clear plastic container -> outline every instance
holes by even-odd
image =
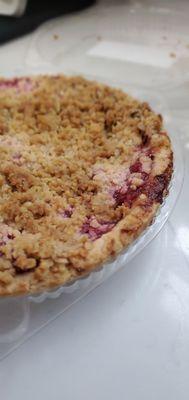
[[[80,14],[65,18],[63,24],[61,19],[46,23],[32,36],[30,44],[25,56],[25,61],[21,68],[18,64],[8,70],[0,72],[9,76],[30,74],[63,72],[70,75],[75,74],[81,74],[90,79],[94,79],[122,89],[139,99],[147,101],[155,111],[163,115],[166,128],[170,135],[174,152],[174,174],[171,182],[169,194],[160,208],[151,226],[130,246],[114,260],[106,264],[86,277],[78,280],[69,285],[65,285],[54,290],[37,295],[5,299],[0,300],[1,325],[0,330],[0,358],[4,357],[11,351],[96,287],[121,268],[129,268],[129,262],[152,241],[162,228],[174,207],[182,186],[184,171],[183,155],[179,138],[180,134],[173,114],[167,99],[166,92],[173,89],[173,77],[175,87],[181,84],[188,62],[185,58],[187,51],[187,42],[185,20],[181,25],[180,40],[172,27],[175,18],[183,18],[182,13],[166,13],[165,8],[159,9],[141,7],[139,3],[131,2],[131,6],[119,5],[123,10],[121,20],[116,6],[102,8],[98,12],[98,7],[84,12],[81,19]],[[164,30],[165,21],[169,21],[170,40],[165,39],[167,32],[167,26]],[[176,43],[182,39],[182,44]],[[56,299],[52,303],[50,299]]]

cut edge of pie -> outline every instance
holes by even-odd
[[[168,191],[173,169],[173,154],[170,140],[163,126],[162,117],[153,112],[147,103],[138,101],[120,90],[79,77],[67,77],[63,75],[51,76],[45,76],[0,79],[0,153],[1,157],[0,174],[0,296],[39,293],[72,282],[109,261],[130,245],[152,222]]]

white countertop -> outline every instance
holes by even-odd
[[[188,372],[189,368],[189,234],[188,185],[185,183],[179,200],[171,217],[162,231],[126,268],[119,271],[105,282],[40,331],[2,361],[0,365],[0,396],[2,400],[31,400],[35,399],[48,400],[113,400],[117,399],[122,400],[188,400],[189,386]],[[188,81],[180,83],[178,99],[170,88],[167,97],[171,111],[177,115],[177,123],[182,121],[182,142],[186,157],[186,175],[189,168],[188,157],[189,120],[188,115],[189,98],[188,91]],[[6,70],[10,71],[13,64],[15,72],[21,70],[28,49],[35,38],[35,33],[0,47],[0,74]],[[50,300],[52,308],[56,300]],[[96,12],[95,6],[91,12]],[[64,25],[64,16],[61,20]]]

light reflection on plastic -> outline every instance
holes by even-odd
[[[104,40],[98,43],[87,52],[89,56],[106,58],[135,63],[138,64],[150,65],[150,66],[162,68],[170,68],[175,62],[174,58],[171,58],[168,51],[158,46],[152,46],[132,43],[126,42],[125,43],[121,42]]]
[[[179,227],[177,231],[177,236],[184,252],[188,257],[189,255],[189,228],[187,227]]]
[[[170,273],[169,280],[167,285],[166,286],[166,293],[164,293],[163,302],[163,306],[169,314],[174,320],[178,320],[182,321],[182,325],[184,323],[188,325],[189,323],[188,318],[185,318],[185,314],[188,314],[189,292],[189,280],[187,283],[187,280],[181,277],[181,276],[174,273]]]
[[[183,300],[187,300],[187,303],[189,300],[189,280],[187,283],[187,280],[183,278],[182,278],[176,274],[172,274],[170,279],[172,286],[178,294],[181,294]]]

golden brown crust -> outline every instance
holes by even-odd
[[[132,242],[152,221],[158,208],[167,192],[172,173],[172,153],[170,141],[162,126],[162,117],[154,113],[147,103],[141,103],[119,90],[78,77],[58,76],[45,76],[7,80],[0,79],[0,159],[0,296],[39,292],[68,282],[87,273],[113,257]]]

